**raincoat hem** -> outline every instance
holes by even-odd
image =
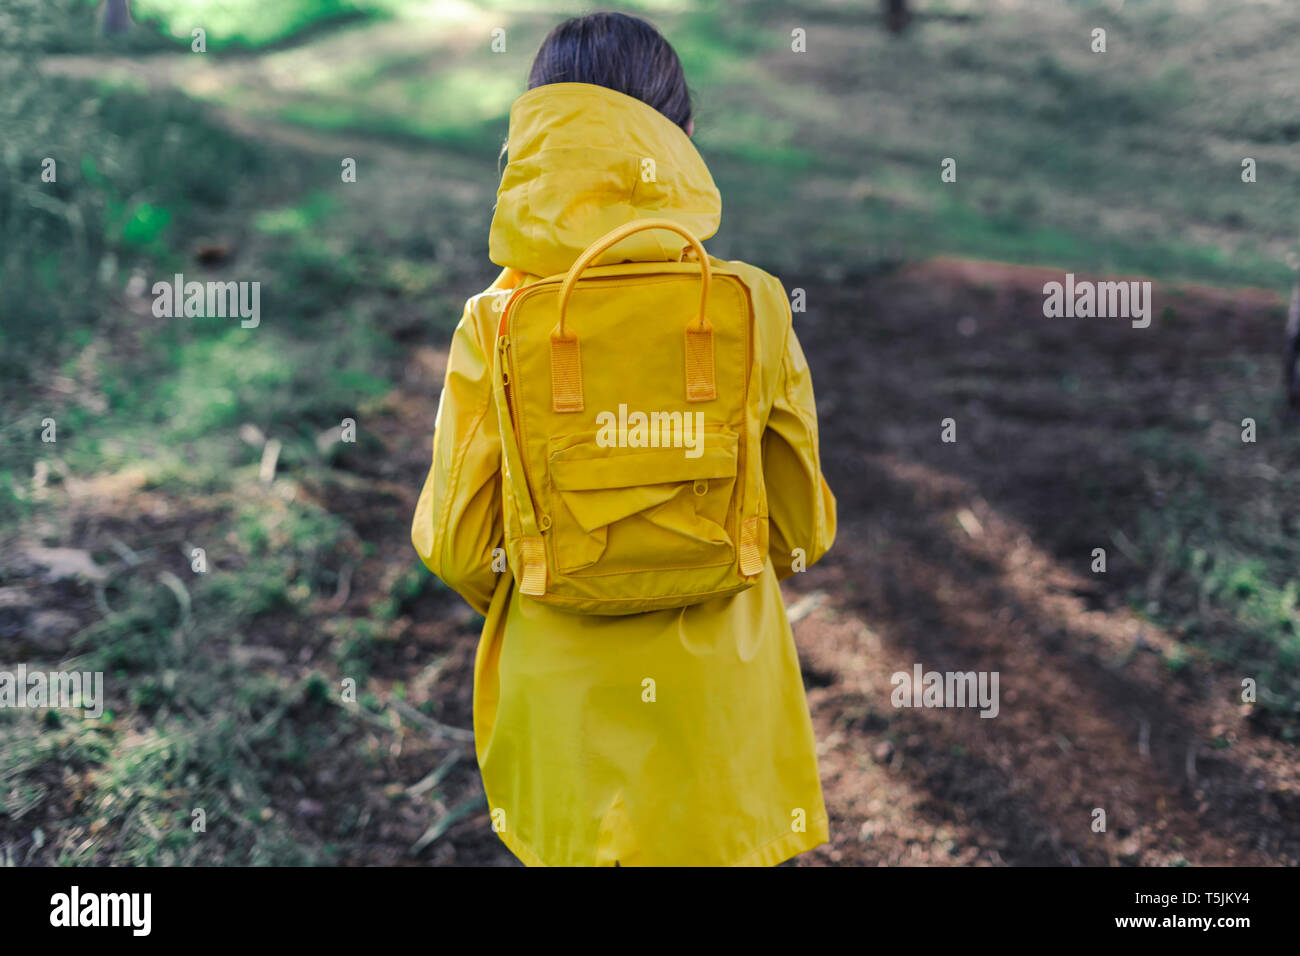
[[[758,848],[738,861],[729,865],[735,867],[764,866],[774,866],[799,854],[827,842],[829,838],[827,817],[820,817],[812,821],[808,832],[789,832]]]
[[[721,866],[740,867],[773,866],[829,841],[828,817],[822,816],[812,820],[808,831],[787,833],[759,847],[738,860]],[[496,834],[511,852],[528,867],[549,867],[531,848],[507,831]]]
[[[510,851],[528,867],[548,867],[546,863],[526,845],[507,832],[498,832],[498,836]]]

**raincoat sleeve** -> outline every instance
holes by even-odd
[[[802,551],[801,570],[817,561],[830,547],[836,533],[836,501],[821,472],[820,465],[816,408],[810,371],[794,331],[791,327],[787,334],[780,378],[763,440],[763,465],[769,512],[769,553],[779,581],[794,573],[798,551]]]
[[[432,464],[416,506],[412,527],[412,542],[424,565],[482,614],[486,613],[499,575],[492,570],[492,551],[503,544],[503,519],[501,511],[501,444],[493,400],[491,378],[493,351],[481,341],[481,335],[468,303],[453,336],[435,426]],[[504,274],[491,288],[500,288]]]

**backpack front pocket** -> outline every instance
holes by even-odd
[[[606,447],[596,443],[596,432],[567,437],[550,443],[548,468],[553,515],[548,515],[555,567],[562,573],[575,573],[600,562],[599,574],[719,566],[735,561],[732,498],[737,479],[738,436],[723,426],[705,427],[698,456],[688,457],[689,448]]]

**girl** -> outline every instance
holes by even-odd
[[[494,829],[512,852],[528,865],[773,865],[828,840],[828,824],[818,777],[812,729],[794,644],[778,581],[820,558],[835,536],[835,501],[820,472],[813,388],[780,282],[757,271],[766,287],[755,297],[754,331],[764,418],[763,471],[768,497],[768,558],[755,584],[740,593],[676,609],[613,617],[570,613],[520,595],[510,572],[494,570],[493,552],[503,544],[502,449],[491,384],[497,329],[490,310],[466,311],[453,336],[433,444],[433,463],[413,518],[412,540],[425,565],[486,617],[474,667],[474,728],[477,753]],[[532,67],[528,90],[511,108],[506,167],[490,232],[490,258],[503,269],[489,293],[567,271],[587,246],[617,225],[643,218],[670,218],[703,240],[716,233],[721,197],[693,143],[692,105],[677,54],[652,26],[635,17],[606,13],[570,19],[546,37]],[[655,157],[658,174],[650,185],[641,176],[643,158]]]

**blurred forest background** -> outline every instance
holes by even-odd
[[[1300,431],[1282,416],[1283,323],[1300,235],[1300,5],[1279,2],[916,0],[908,26],[893,32],[874,1],[648,0],[618,6],[655,21],[680,52],[698,105],[696,142],[722,190],[725,217],[710,252],[756,263],[807,294],[796,322],[818,389],[825,471],[840,501],[840,538],[827,560],[786,585],[817,734],[834,840],[794,864],[1300,864]],[[464,301],[495,277],[486,246],[509,110],[543,34],[585,6],[525,0],[131,0],[131,29],[106,35],[103,7],[77,0],[3,0],[0,22],[0,665],[105,671],[107,713],[0,710],[0,864],[506,864],[514,861],[491,832],[469,738],[473,652],[482,620],[420,567],[407,535],[427,462],[447,343]],[[1042,284],[1064,273],[1153,279],[1157,311],[1149,330],[1119,320],[1042,318]],[[928,670],[999,670],[1002,714],[891,708],[889,675],[918,661]],[[153,317],[151,285],[180,271],[187,278],[262,282],[262,323]],[[342,678],[359,681],[358,704],[339,703]],[[940,182],[942,158],[957,158],[958,182]],[[939,442],[944,417],[958,421],[957,443]],[[1258,161],[1258,183],[1241,182],[1242,158]],[[1240,702],[1244,678],[1258,682],[1257,702]],[[1107,53],[1089,50],[1096,27],[1107,30]],[[346,418],[357,421],[357,443],[338,440]],[[1107,549],[1107,573],[1090,571],[1096,547]],[[191,52],[192,28],[206,30],[206,53]],[[806,30],[807,53],[791,52],[793,29]],[[356,183],[341,181],[343,158],[356,159]],[[57,443],[41,442],[44,419],[57,421]],[[1257,422],[1257,442],[1242,442],[1242,419]],[[57,161],[57,182],[41,181],[44,158]]]

